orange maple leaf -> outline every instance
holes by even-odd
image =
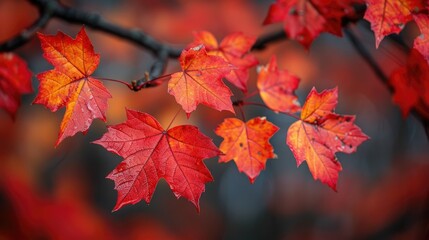
[[[371,27],[374,32],[376,40],[376,45],[377,49],[384,37],[390,34],[398,33],[402,30],[406,23],[412,20],[412,15],[424,9],[425,4],[425,0],[366,0],[368,7],[365,13],[364,18],[371,23]]]
[[[179,59],[182,71],[172,74],[168,84],[168,92],[175,97],[177,103],[179,103],[187,114],[189,116],[191,112],[195,110],[198,104],[201,103],[220,111],[223,110],[234,112],[230,97],[232,94],[229,88],[222,82],[222,78],[231,71],[232,66],[219,57],[208,55],[204,47],[201,45],[187,50],[183,50]]]
[[[202,31],[193,33],[195,39],[191,46],[194,46],[202,44],[204,45],[208,54],[221,57],[227,62],[236,67],[230,71],[224,78],[243,91],[247,91],[247,83],[249,76],[249,68],[256,66],[258,61],[254,55],[248,53],[255,42],[257,38],[247,36],[242,33],[233,33],[225,37],[219,44],[215,37],[210,32]]]
[[[299,82],[299,78],[295,76],[288,73],[287,71],[278,69],[277,62],[275,56],[273,56],[267,66],[261,68],[258,77],[257,82],[257,86],[259,90],[262,99],[268,107],[274,111],[294,113],[300,110],[300,104],[297,97],[294,92],[298,88]]]
[[[333,110],[337,104],[337,88],[324,91],[320,94],[313,88],[310,92],[302,109],[301,115],[301,119],[292,124],[288,130],[286,142],[292,151],[297,161],[297,166],[301,165],[302,161],[307,161],[309,169],[315,180],[318,179],[329,186],[336,191],[336,186],[339,172],[342,168],[335,155],[336,152],[355,153],[357,146],[369,138],[354,124],[355,116],[344,116],[333,113]]]
[[[278,130],[279,128],[264,118],[257,117],[245,123],[239,119],[235,118],[227,118],[215,130],[216,134],[224,138],[224,140],[220,146],[220,150],[226,155],[221,155],[218,162],[229,162],[230,160],[234,160],[240,172],[244,172],[248,176],[251,183],[253,183],[256,178],[265,167],[266,162],[268,158],[275,158],[276,156],[273,151],[273,147],[268,141]]]
[[[44,56],[55,68],[37,75],[40,82],[39,89],[39,93],[33,103],[42,104],[54,112],[66,105],[66,111],[60,127],[59,135],[56,146],[67,137],[75,135],[78,132],[86,132],[94,119],[99,118],[106,122],[105,112],[107,108],[107,100],[112,97],[101,82],[90,76],[95,70],[99,63],[99,55],[94,52],[93,47],[85,31],[84,27],[82,27],[75,40],[61,32],[53,36],[49,36],[39,33],[38,34],[44,52]]]

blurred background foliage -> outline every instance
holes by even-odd
[[[267,49],[255,53],[261,64],[266,64],[271,55],[276,54],[280,68],[288,70],[301,78],[298,95],[302,103],[313,85],[319,90],[339,86],[339,104],[336,113],[357,115],[357,123],[371,139],[360,146],[353,155],[337,154],[344,170],[340,173],[337,193],[313,179],[305,163],[299,169],[285,141],[287,129],[294,119],[257,107],[245,107],[246,119],[263,115],[282,129],[271,140],[278,158],[267,162],[267,166],[252,186],[244,174],[239,173],[234,163],[218,164],[216,158],[205,160],[216,181],[208,184],[201,200],[201,213],[197,214],[192,204],[183,199],[177,201],[165,182],[161,181],[150,204],[141,203],[110,213],[117,199],[113,182],[104,178],[122,159],[91,143],[106,131],[105,124],[98,120],[94,122],[87,135],[78,134],[54,148],[63,112],[52,113],[41,105],[30,105],[36,94],[25,95],[15,123],[4,111],[0,113],[0,239],[341,239],[423,239],[428,236],[429,210],[429,148],[423,127],[413,116],[403,119],[397,106],[392,103],[390,91],[371,71],[364,60],[359,57],[346,37],[340,38],[323,33],[308,51],[294,41],[285,40],[271,44]],[[219,39],[236,30],[255,36],[281,29],[281,25],[261,26],[271,1],[253,0],[220,0],[214,1],[192,0],[69,0],[62,3],[87,11],[98,12],[106,19],[128,28],[139,28],[160,40],[182,47],[192,41],[192,32],[198,30],[211,30]],[[101,58],[101,64],[94,75],[128,81],[141,77],[151,66],[153,58],[148,52],[128,42],[88,28],[88,34]],[[156,117],[166,127],[179,107],[166,90],[166,84],[134,93],[122,85],[105,82],[113,97],[109,102],[107,125],[116,124],[125,121],[125,108],[148,112]],[[19,32],[37,18],[37,10],[24,0],[0,0],[0,43]],[[404,64],[406,56],[395,44],[385,40],[379,49],[375,51],[373,35],[365,21],[360,21],[352,28],[388,75],[395,68]],[[212,131],[226,117],[232,117],[232,113],[220,112],[200,106],[188,121],[182,113],[174,124],[195,124],[218,145],[222,140]],[[52,67],[43,59],[39,41],[35,38],[16,52],[27,61],[35,75]],[[80,27],[53,19],[42,32],[53,35],[59,30],[74,37]],[[414,24],[409,24],[401,36],[409,43],[418,33]],[[252,70],[248,92],[256,90],[256,71]],[[178,61],[170,60],[166,73],[178,71]],[[37,92],[38,82],[33,76],[33,87]]]

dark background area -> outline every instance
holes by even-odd
[[[262,115],[281,128],[271,140],[278,158],[268,161],[265,169],[252,185],[246,176],[238,171],[235,163],[219,164],[215,157],[205,161],[215,180],[207,185],[200,201],[201,213],[197,213],[193,205],[185,199],[176,199],[164,180],[160,181],[150,204],[143,202],[125,207],[116,212],[111,212],[116,200],[116,193],[113,182],[104,178],[122,159],[91,142],[100,138],[107,128],[103,121],[95,121],[86,135],[79,134],[64,141],[58,148],[54,148],[64,110],[54,113],[40,105],[30,105],[37,93],[38,81],[33,77],[34,94],[25,96],[15,122],[4,112],[0,112],[0,239],[6,239],[423,239],[428,237],[429,209],[429,154],[428,143],[423,127],[413,116],[402,118],[399,108],[392,103],[390,91],[372,72],[364,60],[358,55],[348,39],[322,34],[307,51],[295,41],[285,40],[271,44],[266,50],[255,52],[261,64],[266,64],[272,55],[276,55],[281,69],[286,69],[302,79],[297,93],[302,104],[313,85],[318,91],[339,86],[339,103],[336,113],[357,115],[357,124],[371,139],[363,143],[353,155],[336,154],[344,167],[339,178],[337,192],[313,179],[306,164],[298,168],[291,152],[285,143],[287,129],[295,119],[256,107],[245,107],[246,119]],[[207,30],[212,32],[220,39],[232,32],[239,31],[255,36],[281,29],[282,25],[261,26],[271,1],[221,0],[217,1],[177,0],[134,0],[120,1],[82,0],[63,2],[82,10],[98,12],[106,19],[129,28],[139,28],[160,40],[182,48],[192,41],[192,31]],[[139,78],[149,70],[154,58],[148,52],[126,41],[88,28],[87,32],[97,53],[101,54],[101,62],[94,76],[130,81]],[[107,126],[125,121],[125,108],[151,113],[166,127],[179,107],[168,93],[166,84],[134,93],[120,84],[104,82],[114,98],[108,101]],[[0,42],[8,39],[37,18],[37,10],[24,0],[0,0]],[[351,28],[370,51],[387,74],[405,63],[406,55],[393,43],[385,39],[377,51],[367,22],[362,20]],[[222,139],[214,134],[214,129],[225,118],[234,115],[200,106],[189,120],[181,113],[173,124],[195,124],[219,146]],[[27,61],[32,72],[36,74],[53,68],[43,59],[39,41],[35,38],[15,52]],[[73,37],[81,27],[53,19],[42,32],[46,34],[55,34],[60,30]],[[412,22],[401,35],[408,44],[419,33]],[[252,69],[249,84],[249,93],[256,89],[256,70]],[[176,72],[179,68],[177,60],[170,60],[166,73]]]

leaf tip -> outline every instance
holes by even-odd
[[[248,177],[251,184],[255,184],[254,183],[256,179],[256,177]]]

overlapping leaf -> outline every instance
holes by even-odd
[[[223,110],[234,112],[230,97],[232,94],[230,90],[222,81],[222,77],[226,76],[231,71],[232,66],[223,60],[221,57],[208,55],[204,47],[201,45],[183,51],[179,59],[182,71],[172,74],[168,86],[168,92],[175,97],[177,103],[179,103],[188,115],[196,109],[197,105],[201,103],[220,111]]]
[[[246,123],[236,118],[226,118],[223,123],[215,130],[216,134],[224,138],[224,140],[220,146],[220,150],[226,155],[221,155],[218,162],[229,162],[230,160],[234,160],[240,172],[244,172],[248,176],[251,183],[253,183],[256,178],[265,167],[267,159],[276,157],[273,151],[273,147],[268,140],[277,132],[279,128],[264,118],[258,117],[250,120]]]
[[[396,69],[392,74],[390,78],[390,82],[394,89],[393,101],[400,106],[403,116],[407,116],[412,108],[420,106],[424,106],[426,109],[429,108],[429,67],[428,63],[422,55],[418,51],[413,49],[410,54],[406,66]]]
[[[304,46],[308,48],[316,37],[318,37],[321,33],[326,32],[341,36],[341,23],[342,19],[348,12],[352,11],[351,4],[356,1],[346,0],[333,0],[329,1],[321,0],[308,0],[304,1],[300,0],[277,0],[276,3],[271,5],[267,16],[263,23],[266,24],[283,22],[285,31],[291,39],[294,39],[298,41]]]
[[[12,53],[0,53],[0,108],[3,108],[10,116],[14,117],[20,105],[21,100],[20,99],[22,94],[27,94],[32,92],[31,79],[31,73],[28,68],[26,63],[18,56]]]
[[[354,124],[355,116],[345,116],[332,113],[337,103],[337,89],[326,90],[319,94],[313,87],[309,94],[302,109],[301,118],[289,127],[286,140],[296,159],[298,167],[303,161],[307,161],[309,169],[315,180],[318,179],[335,190],[339,172],[342,168],[334,153],[338,152],[351,153],[356,151],[357,146],[369,138]]]
[[[275,56],[273,56],[267,66],[261,68],[258,76],[257,85],[262,99],[268,107],[274,111],[283,112],[295,113],[300,109],[300,105],[298,101],[297,97],[294,92],[298,88],[299,82],[299,78],[291,74],[285,70],[279,70],[277,64]]]
[[[421,34],[414,41],[414,48],[418,50],[425,58],[429,63],[429,16],[425,14],[419,14],[414,16],[414,19],[418,26],[420,30]]]
[[[425,5],[425,0],[366,0],[368,8],[366,10],[364,18],[371,23],[371,27],[374,32],[376,40],[376,45],[377,49],[384,37],[390,34],[398,33],[402,30],[406,23],[413,19],[412,15],[417,13],[424,9]]]
[[[247,83],[249,76],[249,68],[256,66],[258,64],[258,60],[253,55],[248,53],[256,40],[256,38],[247,36],[242,33],[233,33],[225,37],[219,44],[214,36],[210,32],[204,31],[194,33],[195,40],[190,46],[196,46],[202,44],[205,46],[206,50],[209,55],[218,56],[235,67],[224,77],[230,82],[243,91],[247,91]]]
[[[205,188],[205,183],[212,181],[212,176],[202,160],[208,158],[216,156],[220,153],[216,146],[212,143],[211,139],[201,133],[196,127],[188,125],[178,126],[168,130],[164,130],[156,119],[148,114],[135,111],[127,110],[127,121],[117,125],[108,127],[108,132],[100,139],[94,142],[125,158],[107,177],[115,182],[115,188],[118,192],[118,199],[114,211],[127,204],[135,204],[143,199],[149,204],[159,179],[164,178],[177,198],[183,196],[194,204],[199,212],[199,199]]]
[[[94,52],[92,44],[87,36],[83,26],[75,40],[61,32],[54,36],[49,36],[38,33],[44,53],[44,56],[55,68],[37,75],[40,82],[39,93],[33,103],[43,104],[52,111],[56,111],[61,107],[66,106],[66,111],[60,127],[59,135],[56,146],[67,137],[75,135],[78,132],[86,132],[94,119],[98,118],[106,121],[105,114],[107,106],[107,101],[111,96],[102,83],[91,76],[99,64],[99,55]]]

